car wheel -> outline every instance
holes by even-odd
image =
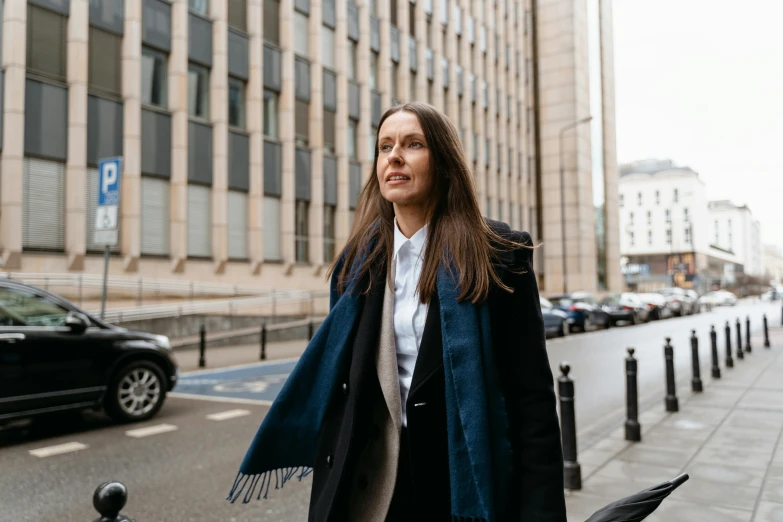
[[[637,323],[637,319],[635,314],[631,314],[630,322],[631,326],[635,326]]]
[[[591,320],[589,316],[586,316],[584,320],[583,326],[582,328],[583,332],[588,332],[594,330],[593,322]]]
[[[158,365],[148,361],[134,361],[117,372],[111,381],[105,401],[106,412],[114,419],[120,422],[134,422],[146,420],[154,416],[163,404],[166,394],[166,387],[163,372]]]
[[[560,337],[565,337],[569,334],[570,330],[570,328],[567,322],[563,321],[561,324],[560,331],[558,335]]]

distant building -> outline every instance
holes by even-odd
[[[672,285],[705,291],[714,286],[723,286],[733,283],[738,273],[761,275],[760,235],[758,222],[753,220],[748,207],[738,207],[728,202],[707,202],[705,184],[691,167],[677,167],[673,161],[651,159],[621,165],[619,185],[620,199],[620,245],[626,284],[632,288],[643,290]],[[723,234],[715,236],[715,222]]]
[[[779,284],[783,284],[783,251],[778,247],[771,245],[764,245],[762,259],[765,279],[769,281],[775,281]]]

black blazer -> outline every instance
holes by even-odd
[[[527,248],[502,253],[494,267],[504,283],[514,289],[513,295],[496,287],[489,294],[493,350],[500,384],[505,400],[509,424],[508,434],[513,454],[513,474],[509,485],[509,505],[501,509],[501,521],[536,522],[565,522],[566,516],[563,483],[563,460],[552,375],[546,351],[544,328],[537,285],[532,266],[532,251]],[[352,354],[341,375],[342,387],[331,399],[318,442],[309,515],[309,522],[345,522],[350,480],[372,481],[372,477],[354,477],[354,470],[358,457],[375,432],[369,413],[374,400],[383,400],[375,366],[375,357],[380,329],[385,277],[377,277],[375,286],[363,297],[362,310],[353,335]],[[439,301],[436,294],[430,304],[407,403],[408,444],[411,461],[416,519],[425,522],[451,520],[444,376]],[[532,244],[529,234],[513,231],[504,223],[489,221],[490,226],[503,236],[525,244]]]

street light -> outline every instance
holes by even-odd
[[[593,116],[589,116],[573,122],[561,128],[559,135],[559,143],[560,179],[560,194],[561,216],[562,250],[563,280],[563,293],[567,293],[566,277],[567,273],[566,262],[566,236],[565,213],[565,194],[563,138],[565,133],[569,130],[573,129],[582,124],[590,122]]]

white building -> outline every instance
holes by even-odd
[[[763,252],[764,278],[770,281],[774,280],[779,284],[783,284],[783,252],[779,247],[772,245],[765,245]]]
[[[759,222],[753,218],[751,210],[745,205],[738,206],[727,200],[709,202],[709,220],[712,228],[710,238],[710,243],[714,250],[725,251],[735,256],[739,264],[743,265],[744,273],[751,276],[763,276],[762,246]]]
[[[636,290],[649,290],[658,287],[673,285],[705,291],[712,287],[733,283],[737,273],[761,275],[761,257],[759,228],[747,208],[719,202],[711,204],[707,201],[705,184],[692,168],[676,166],[671,160],[650,159],[622,165],[619,183],[620,203],[620,244],[626,283]],[[724,231],[716,237],[715,232],[716,220],[719,232]]]

